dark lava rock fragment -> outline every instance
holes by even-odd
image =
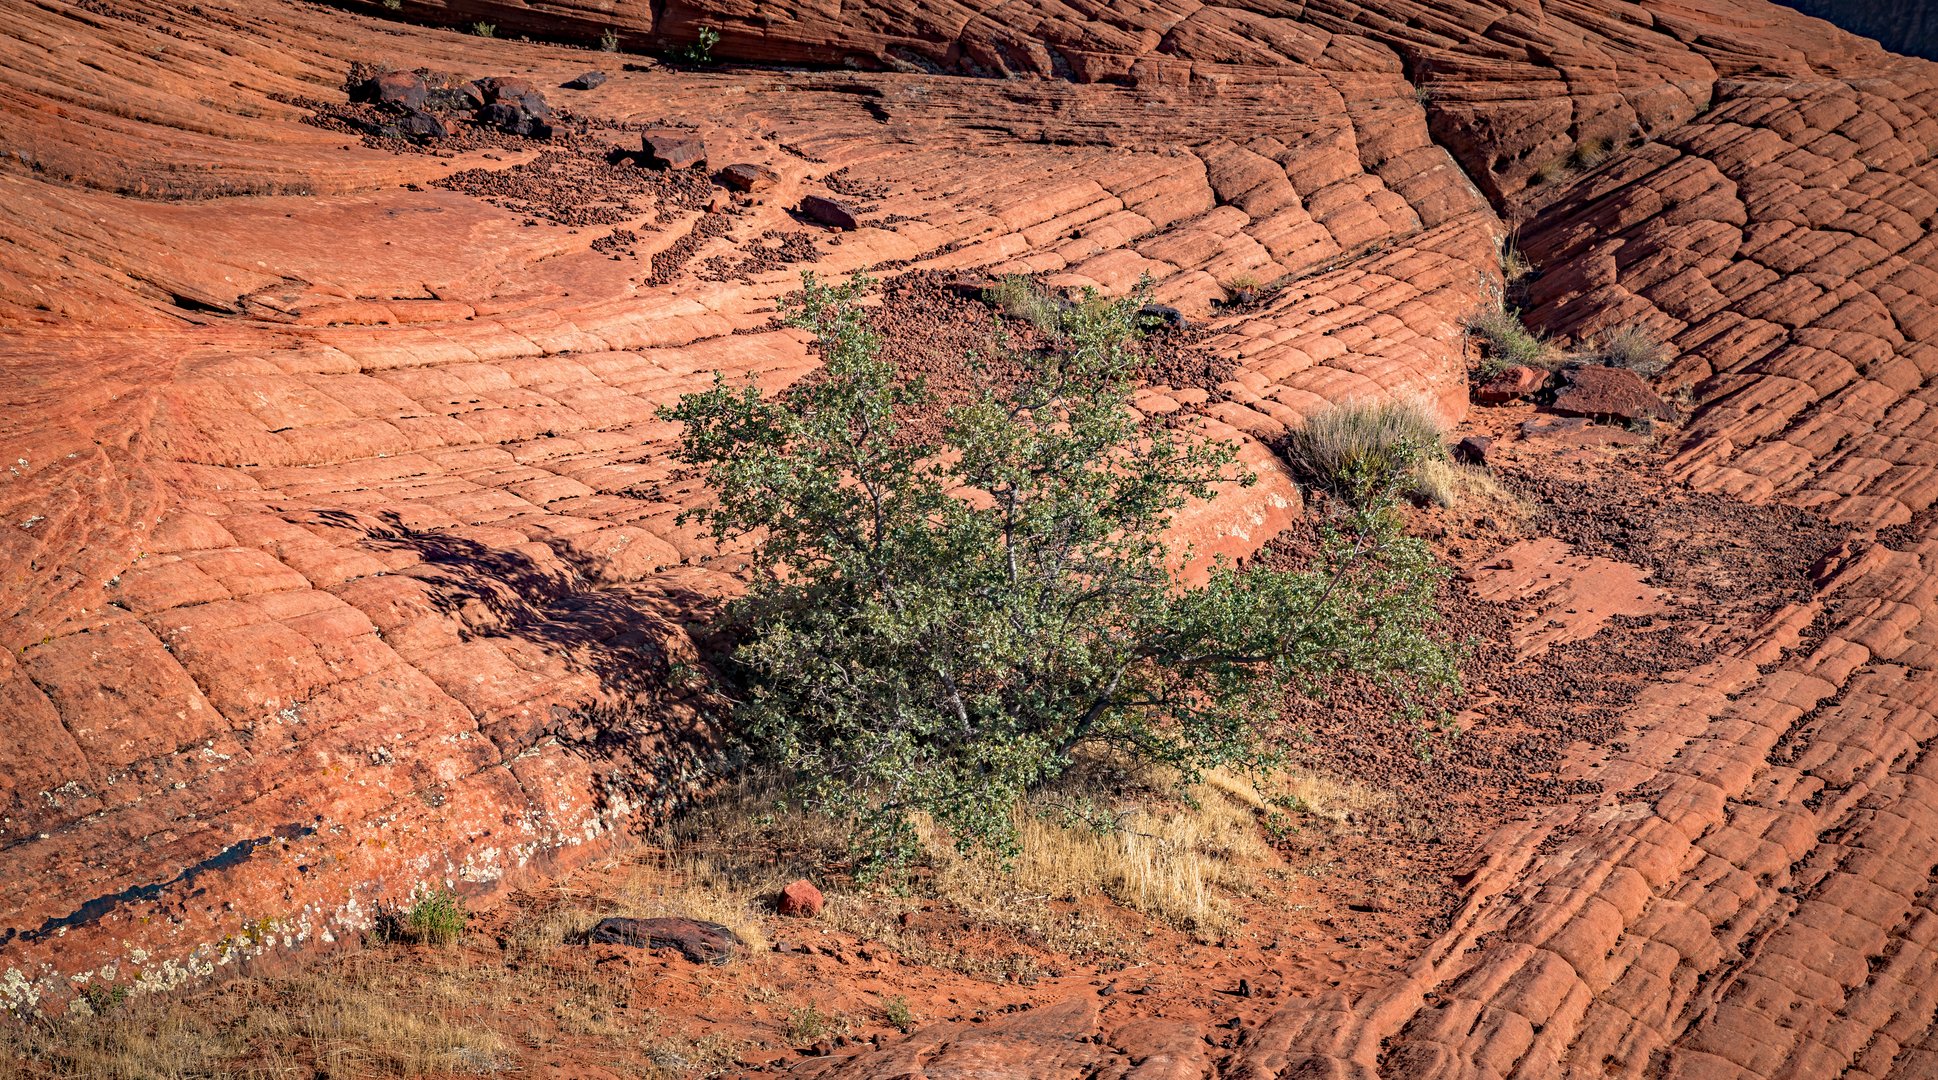
[[[726,963],[745,944],[731,929],[716,923],[677,917],[639,919],[619,917],[610,917],[600,921],[587,934],[587,943],[612,944],[653,949],[676,948],[688,961],[718,965]]]
[[[859,228],[859,216],[856,210],[843,202],[821,195],[807,195],[802,200],[798,209],[803,215],[819,223],[843,230],[853,230]]]
[[[564,88],[583,91],[594,89],[606,82],[608,77],[603,71],[593,70],[584,73],[563,84]]]

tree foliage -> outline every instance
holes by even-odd
[[[1203,588],[1182,588],[1165,532],[1177,511],[1225,482],[1252,483],[1231,445],[1145,422],[1131,407],[1137,297],[1073,308],[1056,350],[1025,358],[1026,377],[951,410],[939,440],[916,438],[897,421],[928,399],[921,382],[900,379],[859,301],[870,280],[831,287],[806,274],[788,320],[815,333],[825,366],[818,376],[775,398],[717,380],[667,412],[685,425],[679,456],[711,486],[714,504],[697,512],[718,538],[752,542],[751,583],[731,612],[745,635],[734,656],[742,682],[738,731],[750,750],[777,763],[811,802],[857,822],[859,846],[880,865],[912,851],[920,815],[945,827],[961,845],[1014,849],[1012,808],[1023,793],[1063,773],[1075,754],[1101,747],[1174,768],[1187,782],[1218,766],[1256,767],[1271,757],[1270,723],[1288,691],[1314,692],[1338,672],[1365,673],[1397,689],[1434,693],[1456,682],[1450,654],[1431,632],[1438,572],[1423,545],[1401,534],[1387,508],[1364,509],[1326,536],[1313,565],[1296,571],[1220,564]]]

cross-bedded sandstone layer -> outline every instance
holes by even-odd
[[[775,389],[813,369],[802,338],[770,322],[800,268],[1019,271],[1120,292],[1147,274],[1233,371],[1217,388],[1151,386],[1139,402],[1240,440],[1268,482],[1200,509],[1184,528],[1204,549],[1247,554],[1299,511],[1269,444],[1328,400],[1425,393],[1453,420],[1466,408],[1461,318],[1502,289],[1497,248],[1511,223],[1537,266],[1530,321],[1574,337],[1640,319],[1672,339],[1695,411],[1676,467],[1699,489],[1810,506],[1866,533],[1822,568],[1820,590],[1711,663],[1664,680],[1626,714],[1627,738],[1577,765],[1600,799],[1505,825],[1454,926],[1381,991],[1290,1002],[1227,1051],[1158,1018],[1111,1026],[1081,1003],[819,1067],[859,1075],[937,1075],[972,1064],[1050,1075],[1200,1076],[1929,1075],[1936,1070],[1929,705],[1933,466],[1924,430],[1933,353],[1938,73],[1769,4],[664,4],[627,13],[466,1],[409,10],[565,40],[681,41],[716,26],[719,57],[793,66],[691,70],[645,62],[589,92],[547,91],[575,117],[551,145],[510,140],[441,154],[401,153],[314,122],[354,60],[560,84],[603,56],[554,46],[487,41],[341,11],[243,0],[194,6],[56,1],[0,11],[1,236],[0,585],[0,1001],[59,1001],[76,973],[164,985],[253,951],[339,935],[432,881],[482,888],[564,863],[681,798],[713,746],[683,669],[696,656],[686,628],[732,586],[733,561],[675,520],[698,494],[668,467],[670,428],[654,411],[721,370]],[[715,161],[763,164],[778,184],[745,206],[623,178],[599,151],[663,123],[695,130]],[[862,228],[834,235],[788,213],[803,194],[832,192],[861,205]],[[1291,281],[1258,306],[1215,306],[1237,278]]]

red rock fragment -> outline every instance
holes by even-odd
[[[727,187],[740,192],[754,193],[769,189],[779,181],[778,174],[765,166],[752,163],[736,163],[725,167],[721,172],[719,178]]]
[[[1555,412],[1568,416],[1588,417],[1626,422],[1640,420],[1668,420],[1676,418],[1676,411],[1660,399],[1636,373],[1627,369],[1588,365],[1566,367],[1560,374],[1564,385],[1557,393],[1552,407]]]
[[[1517,400],[1536,392],[1546,385],[1550,373],[1533,367],[1517,365],[1506,369],[1492,378],[1475,392],[1476,400],[1488,404],[1500,404]]]
[[[783,915],[798,917],[813,917],[819,914],[824,904],[824,897],[820,890],[807,880],[796,880],[782,889],[777,902],[777,911]]]
[[[859,228],[859,212],[849,205],[828,197],[817,195],[808,195],[802,199],[799,209],[802,214],[819,223],[843,230],[853,230]]]
[[[689,132],[669,130],[665,131],[650,131],[643,134],[641,162],[651,167],[664,170],[703,167],[706,162],[706,150],[703,140]]]

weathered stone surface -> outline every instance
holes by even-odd
[[[1933,72],[1765,5],[1306,5],[1293,15],[1186,4],[970,7],[871,3],[641,6],[580,15],[532,8],[530,29],[652,38],[655,17],[723,26],[722,57],[826,65],[832,55],[896,71],[639,72],[589,95],[607,119],[696,116],[718,152],[868,200],[874,227],[799,258],[830,276],[890,262],[1124,293],[1143,276],[1236,367],[1213,400],[1154,385],[1138,400],[1240,444],[1267,480],[1184,515],[1202,550],[1249,554],[1301,508],[1266,447],[1313,409],[1341,399],[1427,395],[1450,421],[1466,406],[1460,318],[1499,294],[1497,247],[1512,220],[1539,275],[1527,286],[1530,324],[1575,341],[1638,320],[1660,331],[1680,359],[1657,383],[1692,393],[1676,473],[1701,489],[1810,506],[1880,532],[1738,654],[1663,680],[1622,716],[1621,750],[1580,766],[1587,796],[1539,822],[1507,822],[1444,932],[1390,985],[1280,1005],[1216,1061],[1189,1025],[1156,1031],[1054,1000],[999,1023],[930,1028],[908,1044],[810,1065],[859,1075],[1084,1074],[1274,1076],[1933,1075],[1938,955],[1930,945],[1934,722],[1932,342],[1938,331]],[[697,268],[799,227],[777,204],[693,237],[687,215],[643,208],[623,224],[665,251],[690,240],[690,261],[619,269],[583,230],[434,185],[456,166],[516,173],[502,155],[390,154],[302,122],[293,95],[341,101],[334,78],[374,48],[451,71],[519,71],[552,86],[583,70],[584,51],[465,37],[323,9],[238,0],[221,10],[131,2],[0,10],[0,81],[19,168],[2,173],[0,470],[0,848],[0,1005],[52,1002],[105,965],[157,987],[240,958],[236,918],[276,920],[290,945],[355,933],[378,900],[446,880],[480,891],[570,862],[689,789],[712,744],[691,694],[666,674],[694,653],[681,627],[738,567],[676,518],[696,496],[673,480],[659,407],[720,371],[780,388],[814,368],[799,335],[764,328],[796,265],[702,282]],[[1229,281],[1286,282],[1245,309],[1214,310]],[[476,94],[544,122],[512,79]],[[1620,152],[1570,177],[1572,151],[1603,138]],[[1638,443],[1642,436],[1582,421],[1576,431]],[[448,3],[452,24],[505,11]]]
[[[776,910],[782,915],[811,918],[819,914],[824,904],[824,899],[820,890],[809,881],[799,880],[789,884],[782,889],[776,903]]]
[[[730,929],[720,924],[680,917],[638,918],[609,917],[600,921],[586,935],[590,944],[612,944],[651,949],[676,949],[688,960],[696,963],[725,964],[744,948],[744,942]]]
[[[1546,386],[1552,376],[1548,371],[1528,366],[1517,365],[1508,368],[1481,385],[1475,392],[1474,396],[1477,401],[1487,404],[1502,404],[1518,400],[1539,391]]]
[[[607,73],[599,70],[591,70],[581,74],[563,84],[565,88],[584,91],[595,89],[604,84],[608,79]]]
[[[834,198],[818,195],[807,195],[801,201],[799,209],[802,214],[815,222],[842,230],[853,230],[859,228],[859,212],[849,204]]]
[[[690,132],[678,130],[648,131],[642,135],[642,163],[657,169],[679,169],[705,167],[706,162],[706,148],[703,140]]]
[[[1570,365],[1559,372],[1561,387],[1555,394],[1551,409],[1564,415],[1623,421],[1675,419],[1676,413],[1634,371],[1594,365]]]
[[[737,163],[726,166],[720,173],[720,180],[729,187],[737,191],[752,193],[764,191],[774,186],[779,180],[778,174],[766,166],[755,163]]]

